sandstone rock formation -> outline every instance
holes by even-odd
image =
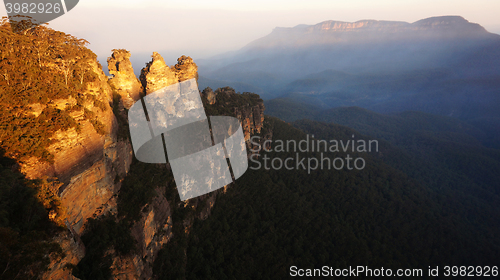
[[[85,249],[79,237],[83,232],[86,220],[91,217],[98,217],[106,213],[117,213],[117,196],[121,187],[121,179],[127,175],[133,158],[130,140],[117,137],[120,129],[127,129],[126,124],[121,126],[111,107],[113,90],[104,74],[95,60],[91,68],[99,76],[99,83],[89,83],[84,95],[93,95],[87,100],[97,100],[97,102],[87,101],[84,105],[85,109],[93,113],[104,125],[104,134],[100,134],[85,116],[86,110],[74,111],[71,116],[80,123],[79,130],[71,129],[63,132],[59,131],[54,135],[54,143],[48,149],[54,156],[54,163],[41,163],[35,158],[28,159],[21,164],[22,171],[30,178],[55,177],[62,183],[59,194],[67,215],[66,224],[69,230],[59,235],[55,239],[67,254],[62,260],[52,260],[49,270],[42,279],[76,279],[65,266],[78,264],[85,254]],[[173,232],[173,209],[181,207],[196,209],[196,214],[182,221],[184,232],[188,233],[195,219],[206,219],[209,215],[218,193],[223,192],[226,188],[189,200],[178,205],[165,198],[165,186],[156,187],[156,196],[142,208],[140,219],[132,224],[131,234],[136,241],[134,253],[120,256],[112,250],[106,253],[112,256],[113,262],[111,269],[114,279],[151,279],[153,272],[153,264],[161,248],[175,236]],[[206,96],[212,106],[224,108],[228,114],[237,117],[242,123],[246,140],[262,131],[264,106],[262,100],[252,97],[252,103],[248,103],[233,91],[224,93],[219,101],[216,96],[222,91],[205,90],[202,96]],[[141,80],[145,93],[149,93],[171,84],[197,77],[197,67],[190,57],[181,56],[176,65],[168,68],[160,54],[154,53],[153,58],[142,71]],[[130,54],[123,50],[115,50],[108,60],[110,71],[114,76],[109,82],[122,97],[123,105],[127,107],[139,99],[138,85],[129,60]],[[63,108],[76,102],[71,99],[65,100],[53,100],[54,106]],[[32,106],[33,115],[40,112],[46,105],[36,104]],[[231,100],[241,100],[233,104]]]
[[[140,80],[145,90],[145,95],[170,85],[193,78],[197,78],[198,77],[196,65],[190,57],[182,56],[178,59],[178,63],[171,67],[167,66],[162,56],[155,51],[152,56],[152,60],[141,70]]]
[[[150,204],[146,205],[141,215],[141,219],[133,224],[131,231],[133,236],[137,243],[136,248],[137,252],[131,255],[121,256],[110,250],[109,255],[113,256],[113,265],[111,266],[113,279],[151,279],[153,275],[153,264],[161,248],[175,237],[172,231],[173,226],[172,207],[178,207],[171,204],[164,196],[165,188],[156,188],[157,195]],[[211,210],[214,206],[218,191],[217,191],[189,200],[183,203],[183,207],[190,208],[197,208],[201,202],[204,206],[197,216],[184,220],[183,224],[186,232],[188,232],[194,222],[194,218],[204,220],[210,215]],[[226,191],[223,187],[222,191]]]
[[[243,94],[243,98],[240,98],[233,88],[228,87],[220,88],[215,91],[208,87],[201,92],[201,97],[207,100],[208,105],[213,105],[217,112],[234,116],[240,120],[244,133],[246,142],[250,139],[250,135],[259,134],[262,128],[264,120],[264,112],[265,108],[262,100],[258,95],[245,93]]]
[[[74,279],[66,265],[76,265],[83,256],[84,249],[79,237],[83,230],[83,226],[86,220],[98,212],[105,212],[113,209],[115,196],[120,186],[120,182],[115,179],[123,177],[128,172],[132,159],[132,148],[130,142],[117,139],[118,124],[110,105],[112,101],[112,90],[108,84],[106,76],[96,61],[90,61],[90,69],[98,76],[98,81],[87,83],[86,89],[78,98],[84,99],[82,108],[70,112],[70,116],[79,124],[78,128],[74,128],[64,131],[57,131],[53,136],[53,143],[46,149],[55,156],[53,162],[41,162],[38,158],[32,157],[21,162],[21,171],[29,178],[35,179],[44,177],[55,178],[62,183],[59,193],[62,205],[66,212],[66,224],[69,230],[56,237],[55,241],[59,243],[68,256],[60,260],[55,260],[48,266],[52,269],[44,275],[44,279]],[[76,105],[75,99],[71,97],[67,99],[52,100],[47,104],[58,108]],[[102,131],[98,131],[92,122],[97,121],[103,126]]]
[[[71,234],[64,233],[59,235],[55,237],[54,241],[58,243],[65,254],[65,256],[60,260],[54,260],[49,264],[49,269],[42,277],[42,279],[46,279],[69,280],[78,280],[78,278],[74,277],[69,269],[64,266],[71,264],[76,264],[84,257],[85,253],[85,249],[82,242],[79,240],[78,236]]]
[[[170,204],[164,196],[165,190],[164,186],[155,190],[157,195],[150,204],[146,206],[142,212],[141,219],[133,224],[131,231],[132,235],[136,241],[137,254],[124,256],[114,255],[113,259],[114,263],[112,267],[113,275],[114,279],[150,279],[153,272],[153,262],[162,246],[168,242],[172,237],[172,214]],[[127,275],[127,278],[120,277],[120,275]]]
[[[54,155],[54,163],[40,162],[38,158],[32,157],[21,163],[21,171],[29,178],[55,177],[63,184],[59,191],[62,203],[67,213],[67,220],[71,228],[79,234],[86,219],[92,216],[97,209],[107,203],[120,187],[115,182],[115,178],[125,176],[132,159],[131,143],[117,140],[118,123],[109,104],[112,100],[112,92],[106,76],[95,60],[90,65],[92,70],[99,78],[99,82],[88,83],[86,92],[81,95],[85,98],[84,108],[69,113],[79,124],[79,129],[74,128],[66,131],[57,131],[53,137],[54,143],[47,148],[50,153]],[[104,127],[104,135],[98,132],[87,115],[87,111],[95,115],[94,119],[100,120]],[[74,101],[71,97],[67,100],[56,100],[52,101],[57,108],[59,104],[70,107]]]
[[[244,131],[245,139],[246,141],[250,140],[251,135],[260,133],[263,125],[264,119],[264,103],[260,103],[253,106],[236,107],[234,109],[236,117],[241,121],[242,127]]]
[[[138,100],[140,99],[140,96],[143,91],[141,84],[135,75],[130,60],[131,53],[126,50],[122,49],[114,49],[111,57],[107,59],[109,73],[113,75],[113,78],[110,79],[110,84],[115,88],[117,93],[121,96],[123,103],[124,107],[128,109]]]
[[[194,63],[192,58],[184,55],[177,59],[178,63],[174,66],[174,68],[176,72],[179,82],[185,81],[194,78],[198,79],[197,65]]]
[[[178,82],[178,79],[174,71],[167,66],[162,56],[158,52],[153,52],[152,59],[141,71],[140,79],[143,86],[146,94],[148,94],[155,91]]]
[[[141,218],[132,225],[131,233],[136,241],[136,253],[132,255],[122,256],[109,252],[113,257],[112,271],[114,279],[150,279],[153,272],[153,263],[162,247],[174,237],[172,216],[173,208],[181,207],[198,209],[198,214],[183,221],[184,231],[188,233],[195,219],[206,219],[210,214],[211,210],[215,203],[216,197],[219,192],[225,192],[227,186],[219,190],[181,203],[182,206],[174,205],[164,197],[165,187],[156,188],[156,196],[149,204],[145,205],[141,213]],[[160,55],[154,52],[152,61],[142,70],[141,81],[145,90],[149,93],[171,84],[197,77],[197,68],[191,58],[184,56],[178,59],[178,63],[172,67],[168,67]],[[210,104],[219,107],[226,107],[228,114],[236,117],[244,123],[243,128],[247,140],[254,134],[260,133],[263,125],[263,114],[264,106],[261,100],[254,104],[248,104],[244,102],[227,104],[223,102],[216,104],[216,96],[220,91],[214,93],[210,88],[201,93],[202,98],[208,98]],[[224,92],[228,99],[240,100],[240,96],[233,91],[228,93]]]
[[[205,88],[201,93],[202,97],[206,98],[209,104],[211,105],[215,104],[216,100],[216,95],[213,90],[209,87]]]

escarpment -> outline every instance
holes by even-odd
[[[234,89],[225,86],[214,91],[210,88],[204,89],[201,93],[202,98],[206,100],[207,114],[212,115],[222,114],[223,115],[230,115],[239,119],[242,124],[245,136],[245,140],[249,140],[251,135],[261,133],[264,121],[264,111],[265,109],[263,101],[257,94],[249,93],[237,94]]]
[[[205,109],[208,115],[222,115],[233,116],[240,120],[243,129],[245,140],[250,152],[256,148],[254,144],[260,144],[271,137],[272,137],[272,131],[267,131],[264,127],[264,111],[265,109],[263,100],[256,94],[250,93],[237,94],[235,90],[229,87],[220,88],[214,91],[208,87],[201,92],[202,99],[204,102]],[[252,135],[258,135],[260,138],[250,142]]]
[[[21,169],[29,178],[37,178],[46,177],[55,178],[62,183],[59,193],[61,205],[65,210],[65,221],[68,231],[55,239],[60,244],[66,255],[61,261],[54,260],[49,266],[50,270],[44,275],[44,279],[74,279],[66,265],[76,265],[85,254],[85,249],[80,237],[87,219],[103,213],[116,211],[116,194],[120,188],[120,181],[116,178],[122,178],[127,174],[132,160],[132,147],[129,141],[117,137],[119,126],[110,104],[112,97],[112,91],[102,70],[96,61],[92,61],[92,71],[97,75],[98,81],[87,84],[87,88],[79,97],[89,100],[84,102],[81,110],[75,111],[69,114],[79,123],[79,127],[65,131],[58,131],[53,135],[54,144],[50,145],[47,149],[54,157],[53,163],[40,162],[38,158],[31,158],[25,161]],[[72,99],[52,101],[57,105],[61,104],[72,105]]]
[[[131,204],[119,198],[131,187],[129,182],[135,179],[142,180],[139,176],[146,178],[152,177],[148,187],[154,195],[142,205],[130,227],[130,233],[135,241],[135,250],[133,254],[120,255],[114,250],[110,250],[105,253],[113,258],[113,263],[110,268],[114,279],[152,279],[154,268],[154,262],[166,246],[174,246],[188,234],[193,223],[197,219],[207,219],[216,200],[218,193],[225,192],[227,186],[211,193],[182,202],[180,200],[167,163],[166,169],[162,169],[164,165],[154,165],[158,172],[167,173],[167,179],[156,179],[162,175],[155,173],[135,173],[136,168],[143,166],[149,170],[147,164],[137,163],[132,166],[132,172],[125,178],[122,191],[119,195],[118,202],[119,216],[121,207]],[[206,91],[200,93],[207,115],[227,115],[236,117],[244,123],[243,128],[246,140],[251,136],[263,132],[264,108],[263,102],[256,94],[238,94],[229,88],[217,89],[214,94],[214,102],[209,102],[206,97]],[[167,67],[161,55],[154,53],[152,59],[141,72],[141,81],[146,95],[168,85],[197,77],[196,66],[190,57],[183,56],[178,59],[178,63],[172,67]],[[218,103],[215,98],[220,95]]]
[[[17,161],[21,173],[32,182],[33,195],[40,200],[52,221],[65,230],[51,232],[49,236],[64,250],[65,257],[52,259],[43,278],[50,279],[71,279],[70,271],[66,269],[68,264],[76,264],[86,251],[80,239],[86,221],[93,216],[112,211],[115,204],[113,199],[120,187],[120,179],[126,175],[132,160],[131,144],[123,139],[118,139],[119,124],[112,110],[113,93],[96,55],[86,47],[86,41],[62,32],[58,32],[44,26],[37,26],[21,34],[13,32],[3,20],[0,24],[0,50],[2,54],[0,70],[3,74],[0,83],[0,93],[3,104],[0,114],[0,145],[8,157]]]
[[[85,47],[85,42],[70,35],[39,26],[22,35],[14,34],[2,26],[2,30],[0,34],[3,62],[0,66],[3,75],[0,81],[0,92],[6,104],[1,116],[0,145],[9,157],[17,161],[20,170],[29,179],[43,179],[53,184],[59,207],[65,211],[53,211],[47,207],[51,220],[62,221],[63,230],[50,238],[63,249],[64,256],[51,259],[41,279],[78,279],[78,275],[86,275],[88,269],[98,267],[115,279],[150,279],[153,275],[154,262],[165,246],[181,242],[195,220],[208,218],[218,195],[223,189],[181,203],[168,164],[158,165],[142,163],[133,160],[132,146],[128,138],[127,111],[141,96],[170,85],[197,77],[197,66],[190,57],[182,56],[169,68],[158,53],[154,53],[151,61],[142,69],[140,79],[134,75],[128,50],[114,50],[108,61],[108,68],[113,77],[107,78],[95,54]],[[238,94],[228,89],[218,89],[210,97],[210,102],[201,94],[208,115],[231,115],[242,121],[246,141],[263,131],[263,103],[257,95]],[[57,51],[41,54],[43,48],[55,47],[49,44],[57,44]],[[13,67],[20,71],[12,71]]]
[[[68,225],[78,233],[81,233],[84,222],[95,213],[96,209],[105,205],[119,189],[119,185],[115,183],[115,178],[125,176],[132,159],[132,150],[129,142],[117,139],[118,125],[110,105],[111,97],[111,89],[107,83],[107,79],[95,60],[91,65],[91,69],[98,77],[97,81],[87,85],[87,90],[80,94],[84,100],[82,108],[69,114],[79,123],[79,127],[65,131],[58,131],[53,135],[54,144],[50,145],[47,149],[54,157],[53,163],[40,163],[37,158],[29,158],[22,166],[22,170],[29,178],[55,177],[64,185],[59,189],[62,205],[66,210]],[[72,106],[72,100],[54,100],[55,105],[62,104]]]
[[[132,164],[131,142],[126,138],[117,137],[128,127],[118,124],[123,121],[124,108],[129,108],[139,95],[134,95],[137,85],[131,87],[135,82],[132,68],[128,61],[129,53],[124,50],[115,50],[108,60],[108,68],[117,70],[110,79],[107,96],[112,96],[113,92],[121,97],[121,104],[113,104],[114,110],[108,107],[106,112],[110,115],[110,129],[108,133],[96,138],[101,140],[97,143],[92,164],[72,175],[66,176],[68,183],[61,193],[62,200],[68,209],[68,222],[75,235],[72,239],[63,244],[71,253],[61,262],[51,263],[52,273],[47,274],[46,279],[56,276],[62,279],[69,279],[69,272],[65,274],[61,271],[64,262],[80,267],[80,262],[93,262],[85,256],[95,253],[89,242],[83,250],[87,254],[82,254],[82,245],[78,238],[84,233],[86,240],[100,237],[85,232],[85,222],[90,217],[97,221],[106,215],[112,215],[113,219],[128,221],[129,234],[134,242],[127,245],[134,249],[124,255],[111,246],[99,254],[110,257],[112,261],[108,268],[113,279],[150,279],[153,275],[154,262],[161,250],[171,242],[176,243],[183,235],[187,234],[195,219],[207,219],[219,193],[225,191],[227,186],[219,190],[184,202],[180,202],[168,165],[156,165],[152,169],[149,164],[137,162]],[[213,102],[208,101],[205,94],[200,92],[207,115],[228,115],[236,117],[241,121],[248,147],[252,147],[249,140],[251,136],[263,132],[264,108],[263,101],[255,94],[238,94],[229,88],[217,89],[213,95]],[[149,93],[171,84],[197,77],[196,65],[190,57],[182,56],[174,66],[168,68],[159,54],[154,53],[153,58],[142,71],[141,78],[143,94]],[[131,193],[137,185],[136,181],[142,181],[147,178],[138,193]],[[133,197],[147,195],[147,199],[137,202]],[[149,173],[137,171],[142,168],[147,169]],[[145,189],[144,194],[139,193]]]
[[[30,108],[38,108],[31,113],[36,114],[52,107],[60,111],[67,111],[69,116],[76,123],[75,127],[65,130],[57,130],[51,137],[51,144],[45,148],[53,157],[51,161],[43,161],[34,156],[21,159],[21,171],[29,178],[57,178],[62,184],[58,192],[61,199],[62,206],[65,208],[67,225],[77,233],[81,233],[84,222],[95,213],[96,209],[108,203],[119,187],[115,182],[115,178],[125,176],[132,159],[132,150],[129,142],[117,139],[118,125],[110,105],[112,101],[112,91],[100,66],[96,60],[87,60],[84,65],[94,78],[92,82],[82,83],[82,89],[73,96],[48,101],[47,104],[36,104]]]

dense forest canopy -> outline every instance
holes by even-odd
[[[499,196],[491,191],[489,199],[472,189],[465,190],[446,184],[446,174],[436,179],[441,181],[441,189],[437,190],[432,186],[413,179],[404,172],[404,153],[398,153],[402,160],[399,164],[399,170],[382,162],[379,154],[366,155],[367,166],[362,170],[318,170],[309,174],[304,170],[249,170],[223,195],[219,195],[210,219],[195,222],[189,235],[168,243],[161,252],[155,264],[155,272],[159,279],[283,279],[290,275],[290,266],[311,269],[326,266],[343,269],[352,266],[393,269],[421,268],[426,276],[428,266],[463,265],[494,266],[499,257],[499,243],[495,236],[499,233],[498,214]],[[298,124],[321,139],[349,139],[354,130],[338,125],[307,121]],[[305,133],[278,119],[266,118],[275,139],[306,139]],[[381,148],[383,155],[398,155],[389,143],[383,142]],[[269,157],[294,157],[294,153],[282,153],[270,152]],[[317,153],[309,153],[301,156],[318,157]],[[369,280],[377,277],[362,277]]]

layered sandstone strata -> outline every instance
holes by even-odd
[[[178,63],[170,68],[159,53],[154,52],[152,56],[152,60],[141,70],[140,80],[145,90],[145,94],[148,94],[168,86],[187,80],[194,78],[198,78],[197,70],[197,66],[190,57],[182,56],[178,59]]]
[[[111,57],[107,59],[109,73],[114,76],[110,80],[110,84],[114,87],[116,91],[121,97],[124,107],[128,109],[137,101],[140,99],[143,89],[141,84],[135,75],[130,59],[131,54],[127,50],[121,49],[114,49]]]

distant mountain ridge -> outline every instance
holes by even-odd
[[[309,117],[309,105],[322,110],[344,106],[357,106],[380,113],[395,113],[410,110],[457,118],[482,129],[491,137],[491,143],[496,143],[500,136],[497,131],[500,126],[500,114],[497,109],[500,105],[500,35],[490,33],[478,23],[472,23],[460,16],[443,16],[423,19],[412,23],[397,21],[363,20],[351,23],[331,20],[312,25],[300,25],[289,28],[276,28],[268,35],[252,42],[240,50],[213,60],[198,63],[201,77],[206,77],[204,86],[209,86],[216,81],[231,83],[237,91],[246,91],[250,88],[261,95],[264,100],[279,98],[277,108],[282,112],[294,108]]]
[[[442,16],[423,19],[412,23],[397,21],[363,20],[351,23],[331,20],[312,25],[300,25],[288,28],[278,26],[268,35],[251,42],[241,49],[224,55],[220,55],[213,59],[203,60],[198,63],[200,75],[211,80],[243,83],[258,88],[263,98],[267,99],[290,93],[285,87],[289,82],[327,70],[343,71],[349,73],[392,73],[404,71],[447,68],[461,75],[470,75],[481,76],[500,73],[500,35],[490,33],[478,23],[472,23],[460,16]]]
[[[437,30],[435,29],[448,30],[459,29],[466,30],[487,32],[482,26],[476,23],[472,23],[460,16],[439,16],[424,19],[411,23],[400,21],[372,20],[361,20],[354,22],[347,22],[331,20],[326,21],[313,25],[300,25],[290,28],[277,27],[273,32],[277,32],[283,30],[302,30],[308,32],[315,32],[319,31],[326,32],[353,31],[357,31],[374,30],[388,32],[402,32],[420,30]]]
[[[470,22],[460,16],[442,16],[424,19],[411,23],[399,21],[362,20],[354,22],[347,22],[331,20],[322,22],[314,25],[299,25],[291,28],[283,27],[277,27],[268,35],[250,43],[241,50],[244,51],[256,48],[285,47],[299,43],[305,46],[309,46],[318,44],[343,43],[353,43],[368,42],[388,40],[394,41],[406,39],[407,40],[415,40],[439,38],[482,37],[500,37],[500,36],[487,32],[485,28],[478,24]],[[370,35],[370,33],[379,35],[375,37]]]

